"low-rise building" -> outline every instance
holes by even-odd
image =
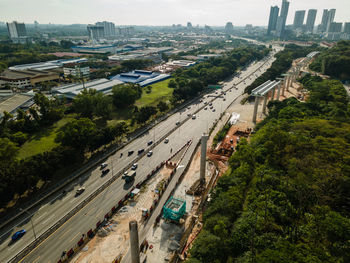
[[[90,67],[88,66],[82,66],[74,64],[68,64],[70,65],[65,65],[63,68],[63,73],[65,77],[68,77],[69,75],[77,77],[80,77],[84,76],[85,77],[89,77],[90,75]]]
[[[60,97],[64,97],[69,99],[73,99],[84,89],[94,89],[98,92],[103,92],[101,93],[107,94],[111,93],[113,87],[120,84],[125,83],[117,79],[111,80],[110,80],[103,78],[102,79],[98,79],[84,83],[78,83],[65,85],[58,87],[52,89],[53,94],[55,94]]]
[[[39,83],[47,81],[58,80],[59,80],[59,72],[51,71],[36,70],[32,69],[29,69],[25,70],[6,70],[0,74],[0,79],[12,88],[17,89],[29,89],[34,87]]]
[[[9,113],[14,114],[16,113],[17,109],[22,108],[20,109],[26,110],[31,106],[34,104],[33,98],[33,94],[29,94],[23,93],[25,94],[18,94],[12,95],[5,99],[0,102],[0,120],[3,116],[3,112],[5,111]]]
[[[119,80],[125,83],[132,83],[139,84],[141,87],[153,84],[154,83],[170,78],[171,76],[167,74],[161,74],[157,72],[148,71],[144,70],[134,70],[134,71],[126,73],[122,73],[115,76],[110,79],[115,80]]]

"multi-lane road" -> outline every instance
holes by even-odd
[[[147,143],[151,141],[156,142],[174,128],[176,121],[184,122],[174,132],[169,135],[169,144],[161,143],[153,149],[153,155],[150,157],[144,156],[138,163],[137,173],[134,185],[143,180],[148,173],[153,170],[155,166],[169,157],[171,149],[176,150],[190,139],[197,141],[203,132],[208,130],[232,101],[242,94],[245,87],[251,83],[270,66],[274,56],[269,56],[268,61],[263,60],[253,64],[241,72],[240,76],[224,83],[224,89],[227,90],[234,85],[237,87],[226,92],[225,99],[219,97],[215,99],[215,91],[209,96],[205,96],[202,102],[196,101],[190,107],[174,114],[154,127],[146,134],[129,143],[125,148],[111,156],[105,161],[111,171],[102,178],[99,166],[91,169],[65,189],[66,193],[60,192],[53,196],[51,200],[39,207],[29,211],[27,215],[19,219],[0,233],[0,262],[7,262],[27,245],[35,239],[34,235],[39,236],[68,212],[76,206],[90,194],[111,178],[112,174],[122,171],[136,158],[138,149],[148,149]],[[126,189],[123,179],[119,178],[98,195],[39,245],[24,258],[22,262],[55,262],[59,259],[62,252],[74,246],[82,235],[95,226],[97,221],[102,220],[104,216],[130,189]],[[9,245],[12,234],[21,229],[26,229],[27,233],[18,241]],[[205,102],[212,101],[215,111],[203,108]],[[81,186],[85,187],[85,191],[79,196],[75,197],[75,191]],[[187,114],[191,115],[200,109],[196,114],[196,118],[185,121]],[[135,152],[129,157],[127,153],[130,149]],[[246,78],[245,82],[241,80]]]

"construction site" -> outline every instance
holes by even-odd
[[[203,209],[210,200],[210,193],[217,181],[228,169],[228,160],[239,146],[239,142],[244,138],[248,140],[254,129],[256,123],[264,119],[266,115],[264,111],[257,113],[258,105],[264,106],[265,102],[256,98],[256,102],[249,102],[246,95],[241,95],[223,114],[209,134],[203,134],[199,142],[190,142],[179,150],[156,172],[140,187],[136,187],[115,214],[105,220],[92,239],[72,258],[71,262],[83,263],[94,262],[179,262],[186,259],[193,242],[202,229],[202,215]],[[303,101],[307,95],[300,84],[292,82],[281,94],[278,89],[277,95],[274,89],[264,95],[268,99],[282,100],[292,96]],[[195,147],[186,165],[181,163],[189,147]],[[225,134],[222,139],[214,145],[214,136],[225,128]],[[165,191],[171,191],[166,201],[160,206],[159,201]],[[301,61],[295,61],[293,65],[297,65]],[[181,171],[179,177],[173,176]],[[251,118],[256,114],[256,120]],[[240,101],[246,101],[243,105]]]

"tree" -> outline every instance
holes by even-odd
[[[136,117],[135,117],[138,123],[144,123],[153,115],[157,113],[157,111],[155,107],[153,106],[145,106],[140,108],[138,113],[137,113]]]
[[[166,102],[162,101],[160,101],[157,105],[158,110],[161,112],[165,112],[169,108]]]
[[[73,120],[62,127],[56,137],[56,142],[58,142],[65,146],[69,146],[80,151],[80,152],[84,152],[92,143],[97,132],[96,126],[90,119],[82,118],[77,120]]]
[[[112,90],[113,96],[113,101],[114,105],[118,108],[123,108],[131,106],[135,101],[141,97],[142,91],[141,87],[137,84],[122,84],[120,85],[114,86]]]
[[[12,142],[7,138],[0,138],[0,165],[3,169],[14,161],[18,153],[19,148]]]

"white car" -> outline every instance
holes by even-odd
[[[76,196],[80,195],[81,194],[86,190],[84,189],[86,188],[82,187],[76,190]]]
[[[196,119],[196,115],[192,115],[192,119]]]
[[[105,166],[106,168],[108,164],[106,163],[102,163],[100,166],[100,168],[101,170],[105,168]]]
[[[153,153],[152,151],[149,151],[147,154],[148,157],[151,157]]]
[[[169,138],[166,138],[164,141],[164,143],[168,143],[169,142]]]
[[[136,170],[138,166],[138,164],[136,163],[134,163],[131,168],[131,170]]]

